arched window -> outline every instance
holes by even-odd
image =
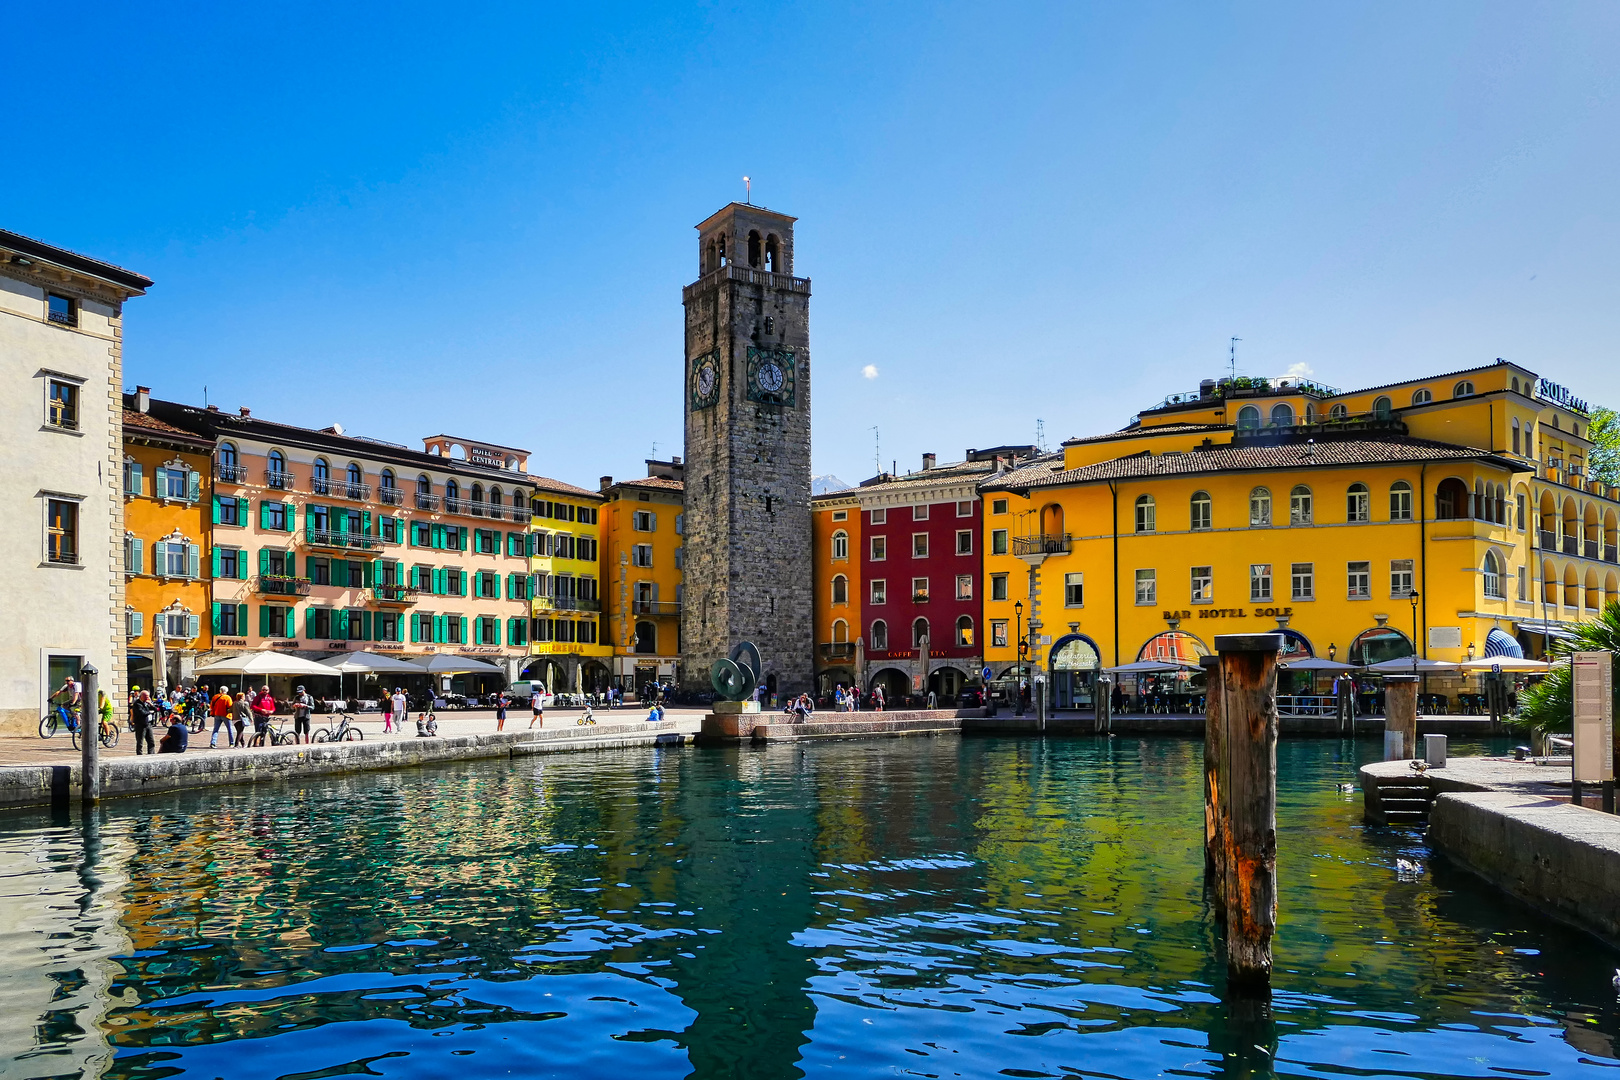
[[[1413,511],[1412,486],[1405,481],[1396,481],[1390,488],[1389,497],[1390,521],[1412,521]]]
[[[1348,409],[1345,404],[1339,403],[1330,407],[1329,414],[1329,419],[1335,421],[1348,419]]]
[[[635,628],[635,638],[634,651],[638,654],[657,654],[657,627],[652,621],[637,621]]]
[[[764,321],[764,332],[767,337],[774,336],[775,332],[774,317],[768,315]]]
[[[1295,415],[1291,406],[1286,403],[1278,403],[1271,410],[1270,419],[1271,425],[1277,427],[1292,426],[1295,421]]]
[[[1508,524],[1506,487],[1500,484],[1495,486],[1494,509],[1493,517],[1496,523],[1502,525]]]
[[[1457,477],[1448,477],[1437,486],[1435,498],[1435,517],[1440,520],[1451,520],[1469,517],[1470,492],[1465,484]]]
[[[963,614],[956,622],[956,646],[972,646],[974,642],[974,627],[972,617]]]
[[[780,272],[780,258],[778,240],[775,234],[770,234],[766,236],[765,247],[765,270],[772,272]]]
[[[380,482],[382,489],[387,490],[393,490],[397,489],[397,480],[395,472],[389,468],[384,468],[381,473]]]
[[[1272,523],[1272,497],[1268,488],[1258,487],[1252,490],[1249,498],[1251,527],[1269,527]]]
[[[837,575],[832,579],[831,602],[836,605],[848,604],[848,578],[844,575]]]
[[[481,484],[474,483],[471,488],[470,495],[471,507],[473,514],[482,515],[484,511],[484,491]]]
[[[1208,530],[1212,528],[1212,501],[1210,495],[1202,490],[1193,494],[1190,501],[1191,530]]]
[[[1520,388],[1518,379],[1515,377],[1511,379],[1511,388],[1514,393],[1518,393]]]
[[[234,444],[227,442],[222,442],[218,448],[217,459],[220,465],[229,468],[234,468],[238,463],[238,451]]]
[[[1505,599],[1505,593],[1503,587],[1501,564],[1493,551],[1487,551],[1483,563],[1483,589],[1485,597],[1499,599]]]
[[[848,641],[848,622],[843,619],[839,619],[834,622],[832,629],[832,641],[835,643],[844,643]]]
[[[497,487],[492,487],[489,492],[488,500],[491,507],[498,507],[502,505],[503,498],[501,489]]]
[[[1381,396],[1373,402],[1373,413],[1376,419],[1386,420],[1391,418],[1392,414],[1392,402],[1390,398],[1386,396]]]
[[[747,257],[749,266],[758,269],[761,263],[762,243],[759,231],[750,230],[747,237]]]
[[[1156,528],[1156,511],[1154,499],[1149,495],[1141,495],[1135,502],[1135,531],[1139,533],[1155,532]]]
[[[318,458],[314,460],[313,471],[313,475],[317,482],[330,479],[330,464],[323,458]]]
[[[347,468],[347,482],[354,487],[358,487],[363,484],[363,472],[360,466],[355,463],[350,463]]]
[[[416,486],[417,493],[424,496],[432,494],[432,483],[430,479],[425,473],[417,477]]]
[[[1511,422],[1511,442],[1512,452],[1516,454],[1521,454],[1521,427],[1519,419],[1515,417]]]
[[[290,482],[286,459],[283,453],[278,450],[270,450],[267,459],[267,480],[272,487],[286,487]]]
[[[445,497],[447,501],[454,500],[459,500],[460,492],[458,483],[453,479],[448,479],[445,484]]]
[[[1453,398],[1463,398],[1473,396],[1475,392],[1474,384],[1470,381],[1465,380],[1457,382],[1453,390]]]
[[[930,640],[928,619],[920,617],[914,620],[912,628],[912,648],[920,648],[926,642]]]
[[[1347,493],[1347,522],[1366,522],[1371,520],[1370,507],[1370,490],[1366,484],[1358,482],[1350,486]]]
[[[1239,410],[1237,420],[1237,427],[1241,430],[1250,430],[1257,429],[1261,422],[1261,414],[1258,407],[1251,405],[1246,405]]]
[[[849,541],[848,533],[841,529],[832,535],[832,560],[844,560],[848,559]]]
[[[871,648],[876,651],[884,651],[888,649],[888,632],[885,620],[878,619],[873,622],[871,628]]]
[[[1416,390],[1412,396],[1412,405],[1423,405],[1432,402],[1433,398],[1432,394],[1427,388]]]
[[[1297,485],[1290,491],[1290,525],[1310,525],[1313,520],[1313,502],[1311,489],[1304,485]]]

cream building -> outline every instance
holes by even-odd
[[[137,273],[0,229],[0,374],[6,390],[0,397],[0,428],[6,435],[6,468],[0,471],[0,499],[10,512],[4,518],[0,579],[6,582],[0,622],[0,732],[35,732],[51,691],[86,662],[98,668],[102,687],[121,704],[125,685],[122,460],[122,303],[141,294],[153,283]]]

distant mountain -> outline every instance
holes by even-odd
[[[812,495],[819,495],[848,488],[850,485],[833,475],[829,474],[812,477]]]

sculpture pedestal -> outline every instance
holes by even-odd
[[[749,739],[759,722],[760,704],[754,701],[730,701],[723,700],[712,703],[712,711],[705,715],[701,723],[700,737],[704,739],[723,740]]]
[[[712,703],[711,712],[717,715],[733,715],[749,713],[757,714],[761,711],[759,702],[751,700],[739,701],[718,700]]]

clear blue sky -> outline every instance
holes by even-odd
[[[1223,371],[1232,334],[1243,373],[1275,375],[1301,363],[1332,385],[1359,385],[1510,357],[1598,401],[1620,404],[1618,4],[1423,4],[575,5],[178,5],[14,6],[6,16],[16,82],[0,196],[0,225],[143,271],[158,284],[126,310],[127,376],[166,397],[253,408],[258,415],[408,442],[442,430],[535,449],[534,470],[593,487],[599,474],[640,475],[642,457],[680,451],[683,286],[696,275],[693,225],[753,183],[756,201],[798,216],[797,271],[813,278],[814,468],[854,482],[874,472],[872,426],[881,428],[882,460],[956,459],[965,447],[1031,441],[1042,417],[1049,441],[1116,428],[1134,411]]]

